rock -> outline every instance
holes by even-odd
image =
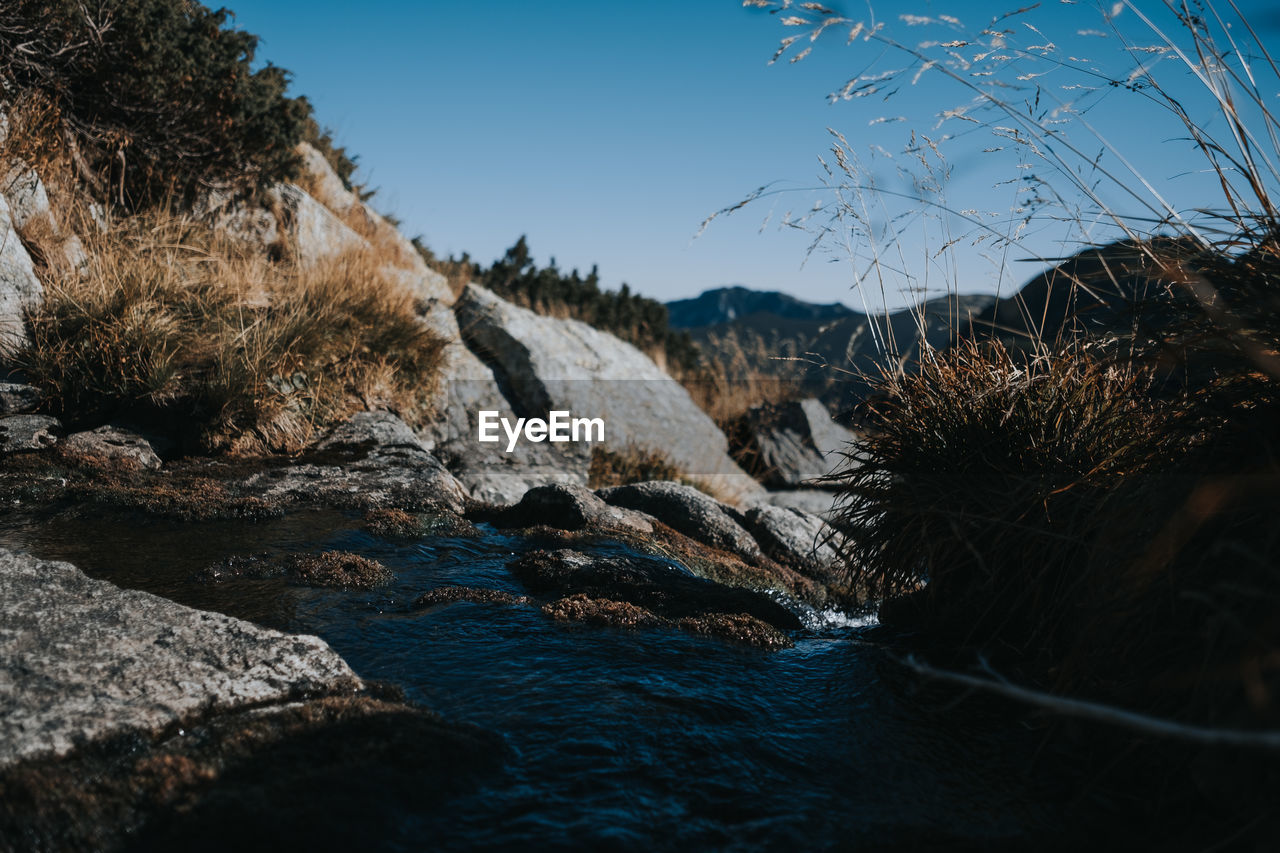
[[[106,425],[93,430],[75,433],[66,437],[60,446],[63,452],[93,459],[114,461],[153,469],[161,467],[161,460],[147,439],[138,434],[117,426]]]
[[[792,647],[794,645],[790,638],[772,626],[754,617],[745,614],[710,614],[694,617],[686,617],[678,620],[677,625],[681,630],[706,636],[710,636],[766,650],[778,650]]]
[[[0,358],[6,353],[22,346],[27,341],[23,314],[24,310],[38,306],[43,299],[44,291],[29,255],[12,223],[10,208],[4,197],[0,194]]]
[[[277,243],[280,238],[280,224],[275,213],[260,204],[251,203],[231,197],[217,191],[206,193],[193,204],[193,216],[209,225],[212,229],[238,242],[263,249]]]
[[[691,486],[665,481],[655,481],[601,489],[597,493],[606,503],[648,514],[683,534],[701,543],[730,552],[750,563],[759,563],[763,555],[760,548],[752,537],[735,519],[736,511]]]
[[[0,766],[33,756],[64,753],[88,741],[128,733],[153,733],[197,715],[289,700],[307,694],[356,690],[362,684],[342,659],[317,637],[286,635],[226,616],[192,609],[146,593],[122,590],[107,582],[90,579],[70,564],[44,561],[0,549],[0,755]]]
[[[826,519],[832,513],[834,498],[830,491],[813,489],[797,489],[785,491],[771,491],[760,496],[753,505],[769,505],[794,508]]]
[[[412,429],[394,414],[387,412],[360,412],[336,427],[314,447],[318,452],[335,451],[345,453],[366,453],[376,452],[384,454],[399,450],[414,452],[428,452]]]
[[[308,143],[302,142],[295,148],[302,161],[302,168],[307,178],[308,189],[313,197],[340,217],[345,215],[361,204],[358,198],[344,183],[321,152]]]
[[[347,252],[369,248],[369,243],[324,206],[294,184],[282,184],[272,188],[270,195],[278,204],[291,248],[300,263],[306,267]]]
[[[493,370],[471,351],[463,340],[453,311],[436,299],[430,305],[422,321],[448,342],[443,359],[441,388],[434,405],[438,414],[426,432],[434,450],[476,500],[499,506],[513,505],[533,486],[551,483],[586,486],[591,455],[585,446],[574,444],[524,443],[508,454],[504,446],[477,442],[478,413],[483,410],[499,411],[503,417],[514,418],[515,407],[505,395]]]
[[[16,414],[26,414],[35,410],[43,398],[43,394],[37,387],[27,384],[16,382],[0,382],[0,416]]]
[[[541,608],[544,614],[557,621],[571,621],[600,626],[634,628],[666,625],[667,621],[646,609],[623,601],[595,598],[582,594],[576,594],[546,604]]]
[[[468,492],[421,443],[410,428],[394,415],[384,412],[365,412],[356,415],[319,443],[313,453],[299,464],[255,473],[242,482],[242,488],[259,498],[270,501],[282,500],[316,502],[367,509],[387,505],[431,506],[460,515],[469,500]]]
[[[778,404],[757,406],[740,416],[731,432],[734,437],[734,458],[750,473],[770,488],[781,489],[820,485],[813,482],[846,462],[841,454],[857,437],[855,433],[834,422],[821,402],[815,398]]]
[[[474,603],[504,606],[518,606],[529,604],[528,596],[518,596],[502,590],[455,586],[444,586],[427,591],[414,600],[413,606],[417,608],[431,607],[463,601]]]
[[[464,341],[492,370],[518,414],[545,418],[550,410],[567,410],[575,417],[602,418],[605,423],[605,447],[622,451],[635,448],[662,453],[694,479],[707,484],[728,499],[739,500],[764,491],[728,457],[726,439],[709,416],[696,405],[686,390],[635,347],[579,321],[541,316],[506,302],[474,283],[465,289],[455,308]]]
[[[654,557],[632,556],[592,556],[570,549],[558,549],[551,551],[532,551],[508,564],[512,572],[532,593],[565,596],[582,594],[589,598],[630,603],[669,619],[701,616],[712,613],[747,613],[781,630],[795,630],[801,623],[792,612],[764,594],[741,588],[725,586],[693,575],[683,568]]]
[[[393,259],[385,273],[399,281],[419,300],[437,299],[447,305],[453,303],[454,297],[445,277],[429,268],[413,244],[393,224],[361,202],[357,194],[349,189],[320,152],[308,143],[301,143],[297,150],[302,159],[308,193],[370,244],[386,252]]]
[[[756,505],[746,510],[742,517],[744,525],[765,553],[772,559],[784,565],[803,570],[831,571],[839,563],[833,534],[821,518],[798,509],[766,505]]]
[[[42,415],[25,414],[8,416],[0,418],[0,455],[12,453],[43,450],[56,444],[62,426],[58,419]]]
[[[586,487],[573,485],[552,484],[530,488],[515,506],[509,508],[498,516],[497,522],[500,527],[527,527],[543,525],[566,530],[622,530],[637,534],[652,533],[652,521],[642,513],[615,506],[611,506]]]
[[[37,245],[44,254],[47,262],[71,270],[81,270],[87,262],[87,255],[77,235],[64,235],[52,208],[45,186],[36,172],[20,161],[14,161],[8,173],[0,182],[0,191],[8,201],[12,225],[29,243]]]

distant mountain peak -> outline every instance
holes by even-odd
[[[757,291],[741,285],[730,285],[707,290],[696,297],[668,302],[669,324],[677,328],[690,328],[720,324],[758,313],[766,313],[787,319],[804,320],[829,320],[843,318],[857,313],[843,304],[837,303],[820,304],[808,302],[778,291]]]

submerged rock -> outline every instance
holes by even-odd
[[[682,568],[655,558],[636,556],[592,556],[570,549],[532,551],[509,563],[510,570],[533,593],[566,596],[580,593],[589,597],[630,603],[671,619],[715,613],[747,613],[782,630],[795,630],[801,623],[793,613],[766,595],[750,590],[726,586],[692,575]]]
[[[794,646],[791,639],[772,626],[748,614],[721,614],[717,613],[679,619],[677,625],[681,630],[706,636],[710,636],[767,650],[778,650]]]
[[[754,539],[735,519],[736,511],[693,487],[668,481],[653,481],[598,490],[597,494],[609,504],[645,513],[658,519],[672,528],[701,543],[727,551],[750,563],[758,563],[764,555]]]
[[[303,695],[355,690],[362,684],[346,663],[320,639],[268,630],[228,616],[191,609],[147,593],[123,590],[107,582],[92,580],[70,564],[40,560],[0,549],[0,696],[0,766],[29,757],[63,753],[92,740],[128,733],[151,733],[195,715],[289,700]]]
[[[0,455],[22,452],[38,451],[46,449],[57,443],[61,427],[60,420],[49,416],[26,414],[0,417]]]
[[[647,609],[626,602],[602,598],[594,598],[580,593],[545,604],[541,609],[544,614],[558,621],[571,621],[600,626],[633,628],[665,625],[669,623]]]
[[[413,606],[419,608],[429,607],[463,601],[474,603],[508,606],[524,605],[529,603],[528,597],[515,595],[502,590],[457,586],[444,586],[427,591],[414,600]]]
[[[251,555],[233,555],[198,572],[195,577],[197,581],[217,583],[231,580],[261,580],[273,578],[285,578],[293,583],[305,586],[347,589],[368,589],[383,585],[394,579],[393,573],[381,563],[353,553],[338,551],[328,551],[317,554],[295,554],[283,556]]]

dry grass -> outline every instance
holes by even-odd
[[[812,366],[800,356],[780,357],[776,349],[757,336],[741,337],[732,331],[726,335],[713,338],[700,347],[702,359],[697,369],[680,373],[677,377],[697,405],[710,415],[722,430],[727,430],[736,419],[750,409],[762,404],[786,402],[812,396],[804,383],[806,371]]]
[[[361,409],[382,407],[397,410],[411,421],[425,417],[443,344],[418,322],[411,297],[381,273],[385,260],[375,252],[351,253],[311,267],[271,263],[262,256],[238,248],[190,220],[168,213],[125,219],[86,241],[91,265],[86,275],[51,276],[45,306],[27,316],[31,342],[15,360],[47,394],[51,410],[77,425],[120,416],[159,417],[191,425],[193,448],[248,453],[300,450],[325,425]]]

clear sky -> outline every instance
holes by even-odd
[[[263,37],[258,56],[293,71],[293,91],[312,100],[318,117],[361,161],[357,178],[380,189],[373,205],[400,218],[408,235],[420,234],[437,254],[462,253],[487,263],[526,233],[537,260],[585,270],[598,263],[605,286],[628,282],[634,289],[666,301],[730,282],[785,291],[809,300],[862,303],[851,289],[866,267],[839,250],[805,255],[813,235],[779,224],[812,208],[821,176],[818,155],[831,159],[828,126],[843,131],[860,157],[877,144],[898,153],[912,128],[931,134],[970,127],[932,129],[934,114],[965,99],[928,72],[886,101],[881,94],[829,103],[827,96],[860,72],[903,65],[873,43],[844,44],[848,29],[822,37],[804,62],[767,64],[782,37],[802,29],[782,27],[780,18],[730,0],[651,0],[645,3],[507,0],[483,2],[332,2],[328,0],[230,0],[237,26]],[[1137,145],[1144,171],[1160,186],[1190,191],[1188,146],[1120,108],[1103,126],[1119,145]],[[905,264],[932,287],[954,284],[964,291],[994,290],[999,279],[985,246],[958,252],[950,266],[931,259],[944,237],[905,235]],[[989,161],[971,153],[956,158],[948,200],[958,209],[1009,210],[1014,163]],[[895,0],[874,10],[906,42],[954,36],[948,24],[908,27],[900,15],[958,14],[970,29],[1019,5],[909,3]],[[1097,6],[1050,1],[1027,17],[1064,50],[1080,30],[1102,26]],[[782,191],[714,222],[695,240],[701,220],[765,184]],[[1275,11],[1250,15],[1266,43],[1278,33]],[[1063,229],[1045,228],[1030,248],[1046,256]],[[1005,272],[1005,289],[1034,273],[1035,264],[1019,264]],[[864,4],[830,4],[857,20],[870,16]],[[907,186],[892,175],[900,160],[880,162],[891,186]],[[1252,0],[1245,8],[1267,9],[1265,0]],[[871,124],[877,117],[907,119]],[[1138,2],[1156,12],[1161,3]]]

